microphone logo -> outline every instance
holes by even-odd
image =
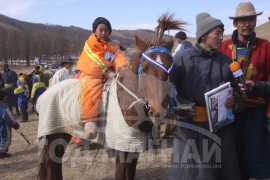
[[[237,70],[233,72],[232,72],[234,77],[236,78],[242,76],[243,75],[243,71],[240,69]]]

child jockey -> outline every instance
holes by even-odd
[[[28,121],[28,112],[27,114],[28,104],[29,88],[26,81],[23,76],[19,76],[19,78],[17,82],[17,87],[14,91],[14,94],[17,95],[18,95],[18,104],[21,116],[21,121],[24,122]]]
[[[36,110],[36,103],[38,98],[42,93],[46,91],[46,87],[44,82],[42,82],[40,75],[35,75],[33,79],[34,81],[34,82],[31,94],[31,98],[30,98],[33,103],[33,104],[35,108],[35,112]]]
[[[81,82],[82,86],[82,95],[80,100],[81,104],[81,121],[86,123],[85,130],[89,139],[96,137],[96,133],[97,129],[96,122],[98,117],[99,111],[98,111],[101,100],[102,94],[102,88],[106,81],[110,76],[114,74],[113,71],[118,71],[116,70],[127,65],[126,59],[122,55],[122,58],[117,58],[123,53],[118,53],[119,55],[114,58],[106,57],[107,53],[112,52],[112,47],[109,43],[109,37],[112,31],[111,24],[107,19],[102,17],[97,17],[93,23],[92,28],[92,33],[86,42],[83,50],[78,60],[77,67],[80,71],[79,78]]]

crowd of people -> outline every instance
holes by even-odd
[[[52,69],[49,72],[49,76],[47,78],[45,73],[45,69],[41,63],[35,63],[35,66],[31,73],[27,74],[24,74],[20,72],[16,72],[10,68],[8,64],[3,64],[3,73],[0,74],[0,111],[0,158],[9,157],[8,149],[11,144],[11,127],[17,130],[20,127],[19,122],[26,122],[28,121],[28,106],[30,101],[33,105],[33,112],[36,112],[38,114],[35,108],[38,98],[49,88],[54,84],[68,78],[74,78],[75,74],[72,69],[74,62],[72,58],[67,58],[62,61],[61,64],[62,69],[56,71]],[[13,115],[21,116],[18,123]],[[47,86],[44,80],[49,77],[48,84]],[[13,113],[13,107],[16,111],[16,114]],[[71,74],[67,77],[67,72]]]
[[[251,2],[242,2],[237,5],[234,16],[229,17],[235,28],[230,39],[223,41],[224,25],[220,19],[213,17],[208,12],[203,12],[196,15],[196,44],[192,45],[187,39],[185,32],[181,31],[176,34],[175,38],[179,44],[173,54],[173,68],[170,74],[170,80],[174,85],[176,98],[195,105],[191,109],[186,110],[185,117],[180,117],[178,121],[192,125],[193,129],[179,126],[175,128],[173,151],[169,179],[197,180],[201,179],[214,180],[246,180],[250,178],[263,179],[270,178],[270,103],[268,98],[270,91],[270,41],[257,37],[255,31],[257,17],[263,12],[256,12],[255,8]],[[125,58],[120,43],[109,39],[112,29],[111,24],[106,18],[98,17],[92,24],[92,33],[86,42],[78,61],[77,67],[79,71],[77,75],[71,70],[73,63],[72,59],[63,60],[63,68],[54,73],[50,71],[51,78],[49,83],[51,87],[65,79],[78,78],[82,84],[81,105],[81,119],[91,139],[96,137],[96,123],[100,101],[102,94],[102,87],[108,78],[114,76],[119,69],[127,67],[128,63]],[[29,88],[23,75],[19,76],[6,65],[3,66],[4,72],[2,76],[2,84],[3,90],[0,91],[0,154],[6,154],[10,143],[9,137],[10,127],[18,129],[19,125],[12,116],[12,107],[15,106],[17,114],[21,114],[23,123],[28,120],[27,110],[28,96],[35,106],[38,97],[47,89],[38,65],[33,72],[33,87],[30,95]],[[220,155],[206,159],[202,159],[205,155],[205,142],[207,142],[207,149],[213,147],[215,143],[213,136],[202,133],[203,130],[210,131],[204,94],[209,91],[229,81],[233,89],[233,95],[228,97],[225,102],[225,107],[232,110],[234,114],[234,122],[223,127],[212,133],[221,140]],[[230,69],[231,62],[238,62],[243,73],[242,77],[246,80],[245,84],[249,89],[250,94],[246,93],[244,86],[235,79]],[[199,166],[203,164],[208,166]]]

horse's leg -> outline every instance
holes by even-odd
[[[38,179],[43,180],[59,180],[63,179],[62,172],[62,158],[64,154],[66,148],[71,138],[71,135],[63,133],[58,133],[60,134],[55,134],[46,136],[46,142],[42,149],[40,156],[42,162],[39,163],[39,168]]]
[[[120,151],[117,153],[116,160],[116,164],[115,179],[118,180],[133,180],[135,177],[137,161],[138,161],[139,153],[125,152]]]

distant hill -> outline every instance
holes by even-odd
[[[260,37],[268,40],[269,42],[270,40],[270,21],[268,22],[263,24],[257,27],[256,27],[255,31],[257,35],[257,37]]]
[[[55,25],[35,23],[31,23],[17,20],[0,14],[0,60],[3,62],[7,62],[7,60],[26,59],[27,64],[29,65],[30,59],[36,57],[56,57],[53,59],[60,59],[66,56],[74,56],[78,57],[81,52],[85,42],[91,33],[92,31],[81,28],[73,26],[66,27],[66,26]],[[111,35],[111,39],[115,39],[119,40],[124,47],[129,48],[135,48],[134,39],[134,35],[137,35],[143,38],[148,38],[152,37],[154,32],[150,30],[138,29],[140,30],[113,30]]]
[[[38,57],[46,57],[44,58],[52,57],[57,60],[61,59],[66,56],[73,56],[77,57],[80,55],[85,41],[89,36],[92,31],[73,26],[68,27],[64,26],[38,23],[31,23],[17,20],[0,14],[0,61],[5,62],[8,60],[25,59],[27,64],[29,65],[31,59]],[[136,35],[142,38],[149,39],[153,37],[154,32],[150,30],[140,29],[136,30],[113,30],[111,37],[111,39],[118,39],[125,48],[135,48],[134,37]],[[269,31],[270,27],[270,21],[257,27],[256,30],[257,36],[270,40],[270,35]],[[188,38],[194,45],[196,41],[195,38]],[[224,39],[230,38],[230,35],[225,35]]]

